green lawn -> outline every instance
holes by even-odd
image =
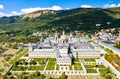
[[[95,60],[95,58],[84,58],[84,61],[87,62],[94,62]]]
[[[27,67],[21,66],[16,66],[14,65],[12,69],[14,71],[23,71],[27,69]]]
[[[94,69],[86,69],[87,73],[96,73],[98,72]]]
[[[28,50],[27,49],[23,49],[15,58],[10,61],[10,64],[13,64],[14,63],[21,57],[25,54],[26,54]]]
[[[75,63],[74,65],[74,69],[77,70],[82,70],[82,67],[80,63]]]
[[[103,65],[97,65],[98,68],[107,68]]]
[[[46,70],[54,70],[55,66],[56,59],[52,58],[54,59],[49,59],[48,62],[48,66],[47,64]]]
[[[59,65],[56,65],[56,70],[59,70]]]
[[[73,70],[71,64],[69,67],[69,70]]]
[[[40,64],[44,64],[48,61],[47,60],[46,58],[34,58],[34,60],[38,62]]]
[[[75,57],[74,62],[80,62],[78,58],[76,58]]]
[[[17,62],[18,64],[25,65],[26,61],[26,59],[19,59]]]
[[[85,65],[84,64],[85,68],[93,68],[93,66],[91,65]]]
[[[43,70],[45,66],[46,65],[41,65],[43,66],[30,66],[29,65],[28,70]]]
[[[30,55],[27,53],[23,56],[28,57]]]

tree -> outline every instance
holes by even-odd
[[[37,63],[35,60],[31,60],[29,63],[29,64],[34,65],[38,64]]]
[[[112,79],[112,77],[108,74],[106,74],[105,77],[107,79]]]
[[[40,76],[41,75],[39,71],[37,71],[33,74],[36,76]]]
[[[7,75],[3,75],[2,78],[3,79],[7,79]]]
[[[20,76],[19,74],[17,78],[20,79],[25,79],[25,76],[22,74],[20,74]]]
[[[66,76],[65,72],[63,72],[60,77],[60,79],[67,79],[67,74]]]
[[[16,43],[12,45],[13,50],[14,49],[17,49],[18,48],[18,44]]]

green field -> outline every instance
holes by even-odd
[[[23,49],[14,59],[10,60],[10,64],[13,64],[14,63],[21,57],[25,54],[26,54],[28,50],[27,49]]]
[[[80,63],[75,63],[74,65],[74,69],[77,70],[82,70],[82,67]]]
[[[55,65],[56,59],[49,59],[48,62],[46,69],[47,70],[54,70],[55,69]]]
[[[41,65],[43,66],[30,66],[29,65],[28,70],[43,70],[45,66],[46,65]]]
[[[74,62],[80,62],[78,58],[76,58],[75,57]]]
[[[38,62],[40,64],[44,64],[48,61],[47,60],[46,58],[34,58],[34,60]]]
[[[93,68],[93,66],[91,65],[84,65],[85,68]]]
[[[86,69],[87,73],[96,73],[98,72],[94,69]]]
[[[98,68],[107,68],[103,65],[97,65]]]
[[[84,58],[84,61],[87,62],[94,62],[95,60],[95,58]]]

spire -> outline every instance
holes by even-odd
[[[58,37],[57,31],[55,34],[55,37]]]
[[[71,38],[73,36],[71,32],[70,35]]]
[[[62,35],[65,35],[65,31],[63,31]]]

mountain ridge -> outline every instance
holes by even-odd
[[[64,10],[55,11],[53,10],[40,10],[27,14],[19,16],[3,17],[0,18],[0,25],[1,23],[0,29],[10,31],[15,31],[10,28],[15,28],[19,30],[17,31],[23,31],[24,29],[40,31],[46,31],[50,32],[58,30],[59,31],[63,30],[63,29],[69,32],[71,31],[78,30],[84,30],[86,31],[99,29],[106,28],[112,27],[110,28],[119,27],[118,20],[119,22],[120,16],[120,8],[110,8],[106,9],[98,8],[74,8],[76,9]],[[112,22],[114,25],[117,19],[117,26],[112,25]],[[96,24],[101,24],[101,26],[100,27],[96,27]],[[108,26],[107,22],[111,22],[110,23]]]

